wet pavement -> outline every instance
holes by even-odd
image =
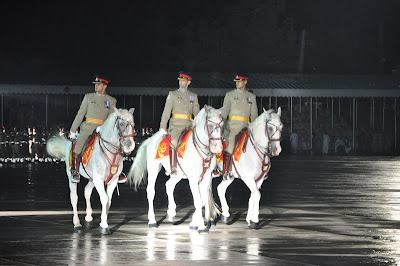
[[[151,229],[147,227],[147,204],[145,188],[134,191],[127,183],[119,186],[120,196],[114,195],[109,217],[111,235],[104,236],[95,228],[80,234],[73,232],[72,213],[69,197],[69,190],[63,164],[0,164],[0,265],[73,265],[77,264],[120,265],[333,265],[395,265],[400,263],[400,157],[281,156],[273,159],[269,179],[263,184],[260,208],[260,230],[249,230],[245,220],[249,191],[241,180],[235,180],[226,192],[232,219],[227,225],[219,222],[205,236],[189,230],[189,223],[194,209],[187,180],[178,183],[175,192],[177,204],[177,221],[173,224],[165,220],[167,203],[164,185],[167,178],[160,174],[156,186],[155,211],[160,224],[159,228]],[[95,191],[92,195],[95,223],[99,223],[100,204],[98,195]],[[79,188],[79,202],[80,218],[83,223],[85,209],[82,184]],[[213,180],[214,196],[216,200],[216,186],[220,181],[220,177]]]

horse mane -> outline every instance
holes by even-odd
[[[266,121],[265,115],[268,113],[264,112],[256,118],[249,126],[249,130],[253,133],[253,136],[257,139],[258,139],[257,135],[259,134],[264,135],[266,125],[265,121]],[[270,110],[266,111],[269,112]]]
[[[206,111],[205,113],[205,107],[203,107],[200,111],[195,117],[193,122],[192,123],[192,127],[193,127],[199,124],[204,120],[205,115]]]
[[[110,114],[106,120],[102,126],[101,124],[101,132],[104,137],[110,133],[112,133],[112,130],[109,129],[112,129],[114,126],[114,124],[117,118],[117,114],[118,113],[114,112]]]

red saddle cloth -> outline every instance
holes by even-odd
[[[167,136],[162,138],[157,148],[156,154],[154,159],[156,160],[160,160],[165,158],[169,156],[169,150],[171,139],[171,135],[167,135]],[[180,137],[182,139],[180,144],[177,149],[178,157],[183,158],[185,154],[186,153],[188,140],[192,132],[192,130],[190,130],[183,134],[185,135]]]
[[[92,138],[87,140],[87,146],[84,150],[82,154],[81,161],[85,168],[86,167],[92,155],[92,150],[93,152],[94,145],[97,139],[97,135],[93,135],[93,137]],[[75,147],[77,142],[75,141],[73,144],[69,154],[69,169],[71,169],[72,163],[72,151]]]
[[[248,135],[248,130],[244,130],[240,132],[235,139],[235,147],[233,155],[235,161],[237,162],[239,161],[242,154],[244,148],[247,143]],[[218,155],[217,153],[217,163],[221,163],[223,160],[223,153],[219,153]],[[223,144],[223,150],[227,149],[226,148],[226,143],[224,139]]]

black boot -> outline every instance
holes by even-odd
[[[229,153],[224,151],[223,154],[223,170],[222,174],[224,179],[226,179],[230,173],[231,170],[232,154]]]
[[[175,149],[170,145],[169,150],[170,163],[171,171],[170,176],[178,174],[177,173],[177,168],[176,170],[177,164],[177,153]]]
[[[80,168],[80,154],[75,154],[77,153],[72,152],[72,168],[71,170],[73,178],[72,177],[72,182],[77,183],[81,182],[80,181],[79,166]]]

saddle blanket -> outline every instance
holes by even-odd
[[[94,145],[97,139],[97,135],[95,135],[90,141],[87,148],[84,150],[82,155],[81,162],[84,166],[85,167],[86,167],[92,155],[92,150],[93,152]],[[74,142],[69,154],[69,167],[67,168],[71,169],[72,165],[72,151],[74,148],[77,142]]]
[[[168,137],[163,137],[160,142],[157,148],[156,154],[154,159],[156,160],[160,160],[165,158],[169,156],[169,150],[171,138],[171,135],[166,136]],[[182,137],[182,141],[177,150],[178,156],[179,158],[183,158],[185,154],[186,153],[188,140],[192,132],[192,130],[190,130]]]
[[[234,150],[233,157],[235,161],[235,162],[239,162],[241,156],[243,151],[243,147],[246,139],[247,137],[248,131],[246,131],[241,134],[240,138],[235,144],[236,149]],[[219,163],[223,162],[223,153],[220,153],[216,155],[217,161],[217,163]],[[226,148],[226,143],[224,139],[223,144],[223,150],[227,149]]]

